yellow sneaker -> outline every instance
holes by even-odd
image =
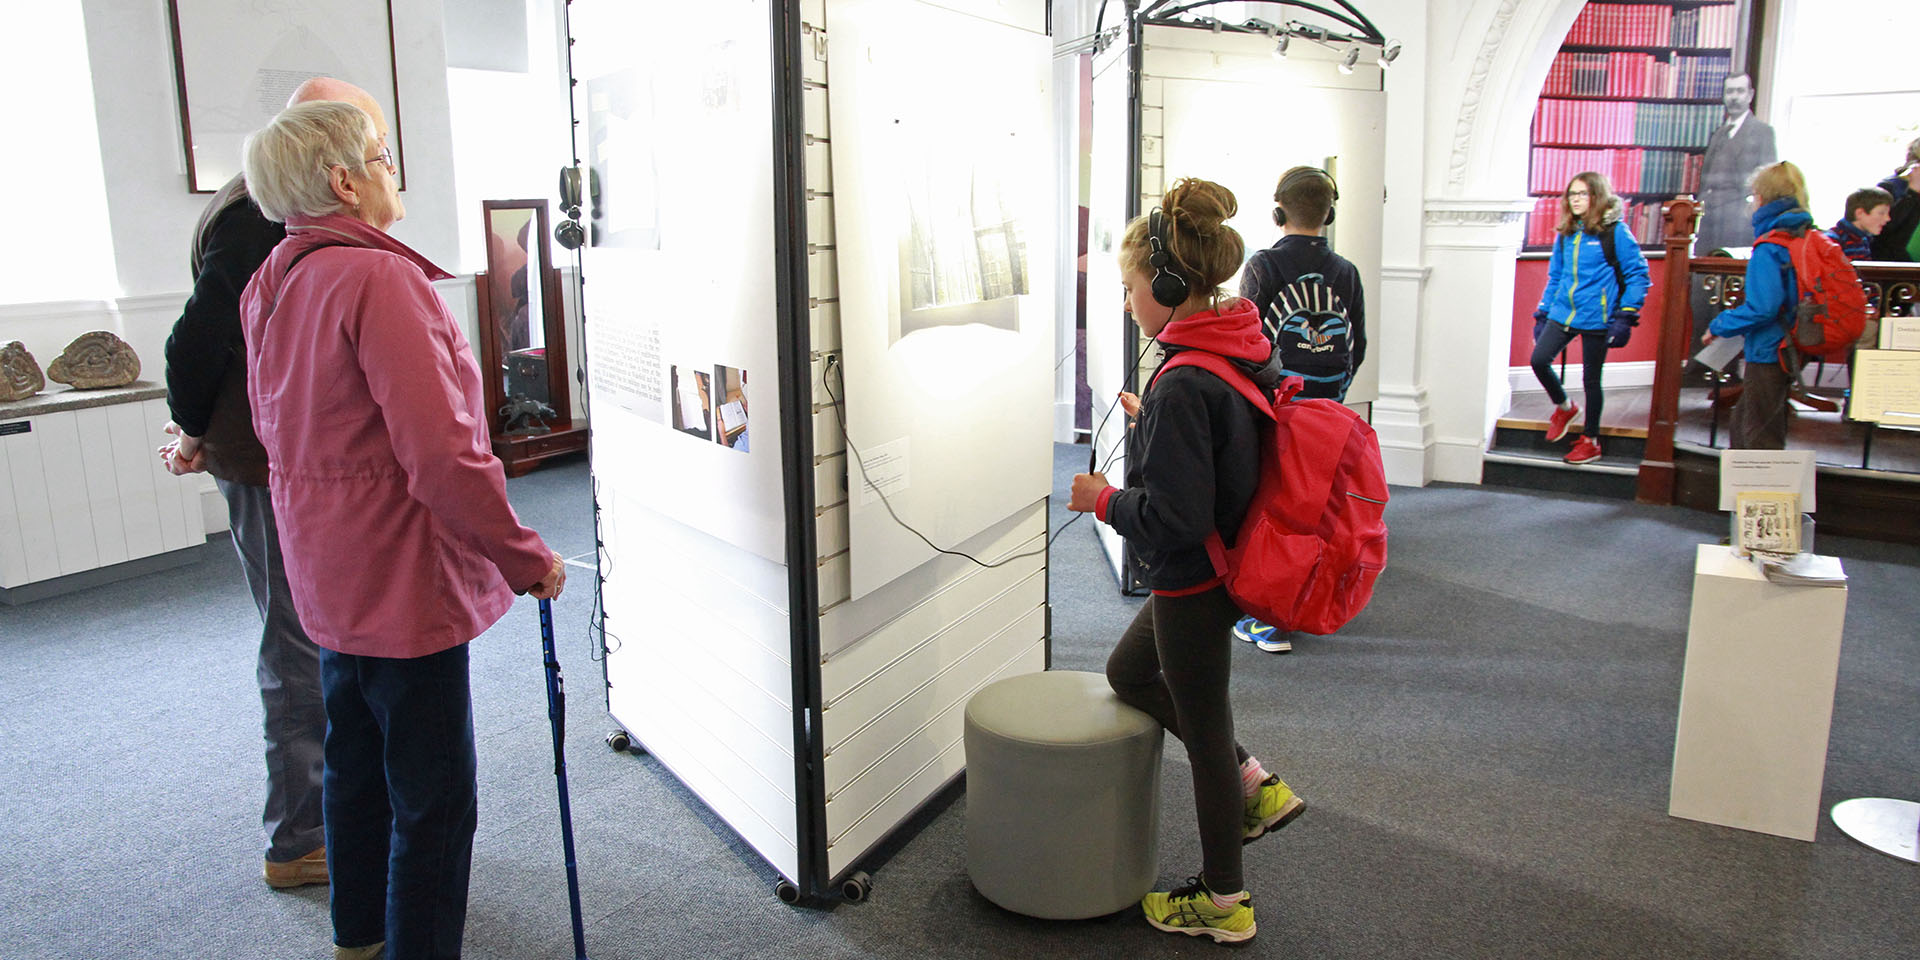
[[[1246,801],[1243,823],[1243,845],[1286,825],[1304,811],[1305,803],[1276,775],[1269,775],[1261,784],[1258,792]]]
[[[1240,900],[1227,908],[1216,906],[1212,894],[1197,875],[1186,884],[1169,892],[1152,892],[1145,896],[1140,904],[1146,919],[1156,929],[1196,936],[1207,936],[1218,942],[1238,942],[1251,939],[1257,931],[1251,897],[1243,893]]]

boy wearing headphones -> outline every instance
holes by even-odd
[[[1364,360],[1366,349],[1363,291],[1358,272],[1352,263],[1332,251],[1324,233],[1334,221],[1338,189],[1332,177],[1318,167],[1298,166],[1285,171],[1275,190],[1274,223],[1282,229],[1282,237],[1271,247],[1254,253],[1242,272],[1240,294],[1260,307],[1264,330],[1280,350],[1287,376],[1301,376],[1307,383],[1300,396],[1343,400],[1354,374]]]
[[[1334,221],[1338,189],[1329,173],[1317,167],[1297,166],[1285,171],[1276,186],[1273,219],[1283,234],[1273,246],[1254,253],[1241,272],[1240,294],[1260,307],[1264,332],[1273,342],[1285,376],[1299,376],[1306,382],[1299,397],[1343,400],[1366,351],[1363,292],[1360,277],[1352,263],[1332,251],[1324,232]],[[1290,635],[1247,616],[1236,624],[1233,635],[1273,654],[1292,651]]]

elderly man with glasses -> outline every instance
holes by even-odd
[[[324,800],[336,958],[451,958],[460,956],[476,811],[476,773],[467,643],[503,616],[518,593],[558,597],[566,579],[560,557],[519,521],[507,500],[502,467],[489,448],[480,374],[468,342],[430,282],[449,275],[385,231],[405,214],[389,153],[371,116],[351,103],[323,102],[292,106],[247,140],[244,166],[248,189],[266,216],[286,223],[287,235],[249,283],[241,300],[249,395],[256,428],[271,463],[270,485],[295,606],[319,652],[326,721]]]
[[[267,885],[281,889],[328,882],[321,801],[325,716],[320,693],[318,649],[301,626],[287,583],[268,483],[268,458],[256,435],[247,399],[243,340],[238,305],[244,285],[286,234],[283,225],[266,218],[248,194],[244,176],[237,175],[214,194],[195,230],[190,257],[194,286],[166,345],[166,380],[172,421],[165,430],[176,437],[158,451],[172,473],[211,472],[229,507],[230,533],[263,624],[256,669],[264,712],[263,726],[268,787],[262,822],[267,839],[263,872]],[[383,110],[365,90],[335,78],[315,77],[298,86],[288,104],[338,100],[355,105],[369,115],[382,144],[388,135]]]

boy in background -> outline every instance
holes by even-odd
[[[1854,191],[1846,200],[1846,215],[1826,233],[1840,246],[1850,261],[1871,260],[1873,239],[1878,236],[1890,220],[1893,197],[1889,192],[1878,187],[1866,187]]]
[[[1334,221],[1338,189],[1332,177],[1319,167],[1296,166],[1283,174],[1275,191],[1274,223],[1282,229],[1282,237],[1271,247],[1255,252],[1243,270],[1239,293],[1260,308],[1264,331],[1280,350],[1286,376],[1301,376],[1307,382],[1300,396],[1342,400],[1366,352],[1363,292],[1359,275],[1352,263],[1332,251],[1324,233]]]
[[[1355,265],[1332,251],[1324,232],[1335,220],[1338,191],[1334,179],[1320,167],[1296,166],[1282,174],[1275,191],[1274,221],[1283,234],[1273,246],[1256,252],[1243,268],[1239,293],[1259,307],[1264,331],[1273,342],[1285,376],[1300,376],[1306,383],[1299,397],[1343,400],[1366,352],[1363,288]],[[1247,616],[1234,627],[1235,636],[1271,653],[1291,652],[1291,635]]]

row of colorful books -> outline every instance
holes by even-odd
[[[1539,198],[1527,221],[1525,245],[1529,247],[1549,247],[1554,243],[1561,210],[1559,196]],[[1628,203],[1624,220],[1633,236],[1644,246],[1659,244],[1663,236],[1662,201]]]
[[[1632,148],[1594,149],[1534,148],[1529,185],[1531,193],[1560,193],[1579,172],[1596,171],[1606,176],[1616,193],[1652,193],[1673,194],[1697,191],[1704,155],[1676,150]]]
[[[1709,47],[1731,47],[1735,40],[1736,8],[1732,1],[1726,3],[1677,9],[1665,5],[1589,3],[1574,22],[1564,43],[1574,45]]]
[[[1683,104],[1585,101],[1542,98],[1538,103],[1532,133],[1534,142],[1683,148],[1703,148],[1723,118],[1724,108],[1716,104]]]
[[[1543,90],[1545,96],[1614,97],[1686,99],[1720,99],[1731,67],[1731,57],[1717,54],[1676,55],[1663,59],[1653,54],[1626,52],[1604,53],[1563,53],[1556,54]]]

